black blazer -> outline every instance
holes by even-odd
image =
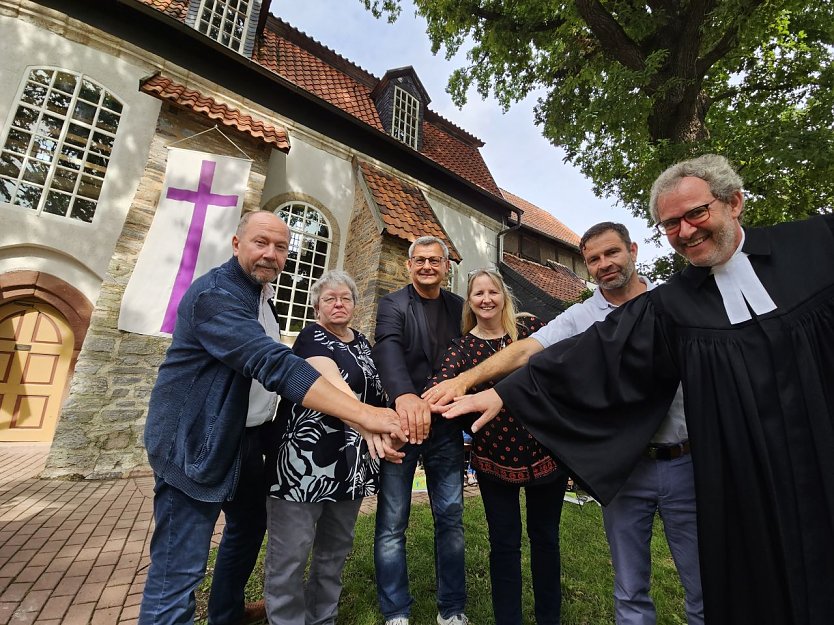
[[[372,355],[391,406],[399,395],[410,393],[421,394],[433,373],[433,365],[427,320],[418,294],[411,284],[383,297],[378,304],[374,344]],[[451,328],[456,329],[455,337],[460,336],[460,329],[463,300],[458,296],[441,288],[441,295]]]

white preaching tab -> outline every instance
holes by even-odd
[[[170,335],[174,329],[177,307],[183,295],[194,279],[226,261],[232,255],[231,240],[238,222],[248,181],[251,161],[177,148],[169,151],[164,185],[151,226],[124,294],[118,324],[120,330],[149,335]]]
[[[724,306],[731,324],[737,324],[751,319],[750,308],[759,316],[776,309],[777,307],[756,274],[750,262],[747,254],[741,251],[745,238],[743,233],[741,242],[733,255],[726,263],[712,267],[712,272],[723,300]]]

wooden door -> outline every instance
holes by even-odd
[[[63,316],[54,308],[39,302],[17,301],[0,307],[0,441],[51,441],[55,430],[67,382],[74,341],[73,333]]]

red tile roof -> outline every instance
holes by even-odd
[[[552,297],[565,302],[577,302],[581,293],[587,287],[586,283],[568,268],[556,263],[551,267],[538,264],[508,253],[503,253],[503,262],[529,282]]]
[[[442,227],[421,190],[414,186],[359,159],[358,164],[363,178],[375,202],[386,230],[390,234],[410,242],[422,236],[436,236],[445,242],[449,248],[450,258],[459,262],[461,257]]]
[[[242,113],[226,104],[217,102],[214,98],[201,95],[198,91],[190,89],[158,73],[140,82],[140,91],[144,92],[179,106],[205,115],[211,119],[272,145],[277,149],[285,153],[289,152],[290,146],[289,140],[286,130],[255,119],[250,115]]]
[[[522,227],[527,226],[570,245],[578,249],[580,237],[555,217],[546,211],[504,189],[499,189],[506,200],[524,211],[522,219]]]
[[[370,92],[381,80],[277,17],[270,16],[253,52],[253,60],[312,94],[337,107],[378,131],[385,132]],[[467,181],[502,199],[502,195],[478,149],[484,143],[434,112],[427,110],[424,116],[422,154]],[[139,0],[145,4],[184,23],[187,11],[188,0]]]
[[[313,54],[267,28],[253,54],[255,61],[309,92],[341,109],[380,131],[384,130],[378,113],[370,96],[371,88],[364,84],[339,71]],[[280,20],[269,20],[267,25],[273,25]]]
[[[173,18],[184,22],[188,11],[189,0],[139,0],[143,3]]]
[[[423,124],[423,154],[440,164],[461,177],[479,186],[500,198],[501,192],[485,164],[477,147],[464,142],[435,124],[425,120]]]

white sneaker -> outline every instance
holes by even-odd
[[[385,620],[385,625],[409,625],[409,621],[408,617],[397,617]]]
[[[439,613],[437,616],[437,625],[469,625],[470,622],[468,618],[464,613],[460,613],[447,618],[442,617]]]

